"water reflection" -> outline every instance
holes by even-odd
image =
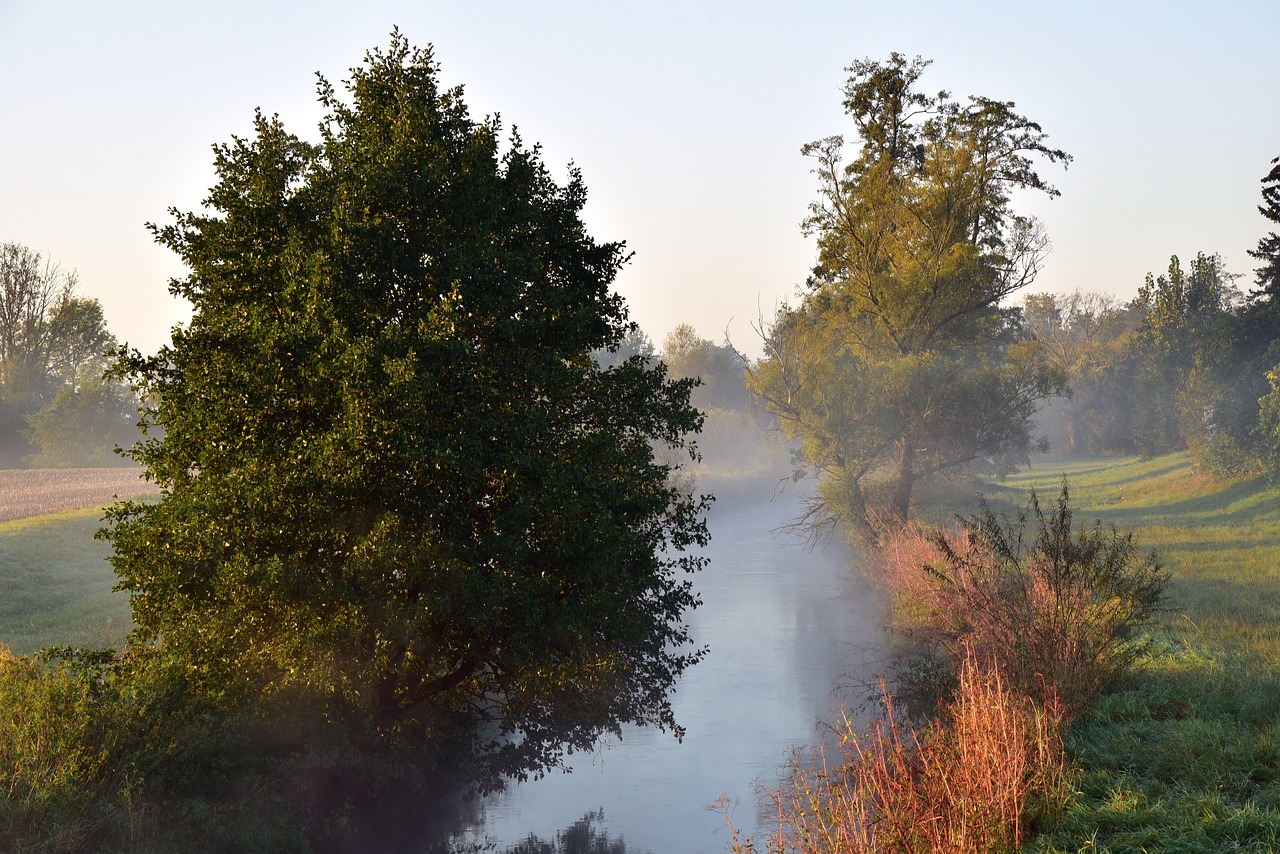
[[[813,746],[822,737],[814,724],[841,701],[834,687],[867,678],[878,664],[880,608],[867,586],[849,571],[850,553],[836,545],[809,551],[796,541],[772,533],[796,508],[761,501],[717,507],[709,520],[713,536],[710,565],[696,580],[704,603],[690,618],[695,639],[710,646],[708,658],[685,674],[672,701],[677,718],[688,729],[683,743],[655,730],[632,728],[591,754],[574,757],[573,771],[518,786],[481,804],[484,824],[476,837],[497,850],[529,854],[562,849],[518,846],[551,844],[599,808],[604,812],[589,823],[596,834],[592,854],[648,851],[664,854],[723,851],[728,841],[723,815],[705,809],[724,793],[742,801],[733,822],[750,833],[759,824],[752,781],[774,782],[794,746]]]
[[[505,850],[502,854],[641,854],[634,849],[629,849],[622,838],[612,838],[602,828],[603,810],[596,810],[587,814],[562,831],[558,832],[554,841],[541,840],[532,834],[524,841]]]

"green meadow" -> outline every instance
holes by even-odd
[[[1136,672],[1072,727],[1067,744],[1074,764],[1074,794],[1056,826],[1046,828],[1030,849],[1045,852],[1107,851],[1128,852],[1280,851],[1280,493],[1258,478],[1218,482],[1196,473],[1187,454],[1144,460],[1133,458],[1095,458],[1065,463],[1043,463],[986,490],[987,502],[1010,512],[1024,505],[1028,489],[1045,498],[1055,497],[1066,477],[1077,523],[1098,521],[1133,533],[1141,548],[1155,550],[1171,573],[1166,612],[1149,630],[1156,644]]]
[[[1062,813],[1027,848],[1034,851],[1196,852],[1280,850],[1280,493],[1259,479],[1218,482],[1197,473],[1185,454],[1143,461],[1135,458],[1095,458],[1057,463],[1046,462],[984,489],[985,499],[999,511],[1018,512],[1032,488],[1044,499],[1054,499],[1066,477],[1077,523],[1101,524],[1132,532],[1141,548],[1155,550],[1171,574],[1166,611],[1149,630],[1155,644],[1136,672],[1075,723],[1068,737],[1074,792]],[[106,545],[93,539],[102,511],[85,510],[0,523],[0,640],[20,655],[48,646],[121,646],[129,628],[127,595],[115,591]],[[925,507],[926,515],[945,519],[955,505]]]
[[[102,509],[89,509],[32,517],[0,523],[0,643],[9,647],[14,654],[27,655],[49,646],[102,647],[122,647],[130,626],[128,594],[112,590],[117,579],[107,559],[111,549],[93,536],[101,525]]]

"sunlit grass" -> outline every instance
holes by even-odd
[[[1068,742],[1076,767],[1076,795],[1059,824],[1032,846],[1037,851],[1280,851],[1280,493],[1257,479],[1218,482],[1195,471],[1187,455],[1176,455],[1143,461],[1135,458],[1100,458],[1041,464],[984,490],[986,499],[1000,510],[1021,506],[1030,488],[1045,496],[1055,495],[1066,477],[1079,522],[1096,520],[1133,532],[1140,547],[1155,550],[1171,573],[1168,608],[1149,630],[1156,643],[1133,677],[1104,699],[1072,728]]]
[[[0,522],[0,641],[18,655],[29,654],[48,646],[121,647],[131,626],[128,595],[112,589],[117,579],[107,559],[109,546],[92,538],[101,524],[100,508]]]
[[[128,467],[89,469],[0,470],[0,642],[20,656],[51,646],[121,647],[131,626],[127,594],[112,591],[117,579],[106,559],[111,549],[93,537],[101,525],[102,507],[118,497],[133,498],[154,495],[158,487],[142,479],[140,467]]]

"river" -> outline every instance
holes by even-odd
[[[706,658],[683,675],[672,700],[676,718],[688,730],[682,742],[657,730],[630,728],[592,754],[573,756],[572,771],[517,786],[480,804],[482,827],[474,836],[501,852],[534,836],[547,842],[589,813],[602,812],[592,829],[610,840],[609,854],[709,854],[725,850],[729,840],[723,815],[706,808],[724,794],[739,801],[733,823],[749,831],[758,825],[755,781],[776,782],[793,747],[815,746],[822,737],[817,724],[846,696],[854,702],[863,698],[862,684],[881,668],[881,610],[869,585],[849,569],[852,554],[834,542],[812,550],[775,529],[796,511],[792,502],[731,502],[714,508],[708,518],[712,539],[709,565],[695,579],[704,604],[689,616],[695,640],[711,648]]]

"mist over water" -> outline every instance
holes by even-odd
[[[810,550],[776,528],[796,515],[794,500],[768,501],[767,489],[760,499],[721,500],[708,516],[712,537],[709,566],[694,580],[704,603],[689,618],[696,641],[711,647],[706,659],[685,674],[674,696],[675,717],[688,730],[683,742],[656,730],[631,728],[590,755],[574,755],[571,772],[520,785],[482,802],[480,839],[491,838],[500,852],[535,835],[547,841],[591,812],[603,810],[598,829],[625,843],[625,851],[667,854],[723,851],[729,840],[722,814],[705,809],[724,793],[739,800],[733,823],[749,832],[758,825],[755,781],[775,783],[794,747],[817,746],[823,737],[816,724],[847,698],[854,704],[864,697],[860,684],[882,669],[880,608],[872,586],[850,569],[852,554],[835,542]]]

